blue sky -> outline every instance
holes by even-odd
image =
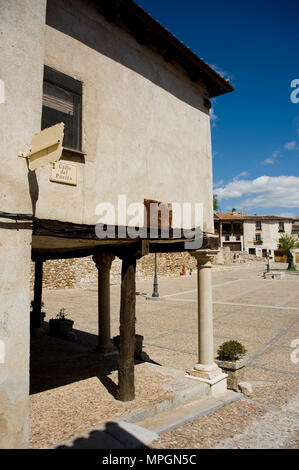
[[[214,191],[219,196],[221,212],[230,211],[233,206],[238,210],[244,210],[249,214],[269,214],[299,216],[299,20],[299,0],[231,0],[210,2],[198,0],[136,0],[138,4],[159,21],[196,53],[223,75],[230,80],[236,91],[212,100],[212,134]],[[293,103],[290,97],[293,90],[298,103]],[[291,89],[291,82],[298,78],[298,85]]]

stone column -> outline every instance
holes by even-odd
[[[212,289],[211,274],[211,261],[217,253],[217,250],[207,250],[209,249],[190,253],[197,259],[198,279],[197,278],[198,286],[198,362],[191,371],[189,371],[190,376],[198,379],[210,385],[212,395],[216,395],[225,392],[227,388],[227,374],[223,374],[221,370],[214,361],[213,321]]]
[[[110,318],[110,271],[112,262],[115,257],[109,254],[96,254],[92,256],[98,270],[98,343],[96,350],[102,353],[107,354],[116,351],[116,348],[111,341]]]

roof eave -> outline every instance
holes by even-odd
[[[212,98],[227,93],[231,92],[235,89],[230,85],[229,81],[225,79],[214,70],[172,34],[156,20],[132,0],[97,0],[101,12],[108,21],[114,21],[122,24],[129,29],[140,43],[154,46],[166,61],[174,61],[184,68],[193,82],[202,81],[206,86],[209,98]]]

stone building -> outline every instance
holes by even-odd
[[[268,215],[264,216],[258,216],[256,215],[250,216],[244,213],[238,213],[233,209],[231,213],[218,213],[214,214],[215,233],[219,238],[219,243],[220,247],[228,247],[233,251],[245,251],[252,255],[265,257],[268,255],[277,261],[281,261],[283,256],[279,251],[278,246],[279,239],[284,233],[291,234],[292,230],[292,218]]]
[[[293,220],[292,229],[292,236],[297,239],[298,245],[298,246],[295,251],[295,259],[298,264],[299,262],[299,218],[297,217]]]
[[[257,256],[261,256],[265,257],[268,255],[275,261],[281,261],[282,255],[279,250],[279,240],[284,233],[291,234],[292,226],[292,219],[276,216],[247,216],[244,223],[244,245],[249,254],[254,254]]]
[[[43,264],[45,260],[93,255],[99,274],[99,350],[103,353],[111,350],[109,315],[109,270],[115,256],[122,260],[119,373],[119,399],[126,400],[134,399],[135,259],[147,253],[192,250],[198,261],[198,283],[201,294],[199,306],[200,336],[199,362],[193,372],[209,384],[225,386],[225,378],[214,364],[210,274],[210,262],[217,244],[213,235],[212,166],[209,108],[211,98],[233,90],[230,84],[131,0],[50,0],[9,0],[0,4],[0,47],[1,69],[0,129],[2,158],[0,195],[1,199],[0,226],[1,278],[0,353],[0,448],[22,448],[28,445],[30,259],[35,262],[34,314],[37,328],[41,309]],[[152,219],[130,224],[120,209],[98,224],[105,202],[111,208],[119,207],[119,197],[126,195],[126,205],[161,200],[172,215],[173,203],[201,203],[203,210],[200,238],[191,228],[196,228],[195,219],[188,225],[173,226],[170,215],[167,220],[170,234],[166,237],[160,215],[156,219],[157,234],[152,238],[149,231],[153,224]],[[145,236],[130,237],[136,225],[145,228]],[[97,226],[109,233],[109,238],[101,239],[96,232]],[[185,242],[196,242],[203,237],[200,250],[191,247]],[[182,235],[177,236],[176,228],[187,229]],[[61,135],[61,121],[64,125],[63,143]],[[128,328],[122,327],[125,320]]]
[[[244,251],[244,214],[237,213],[237,212],[234,208],[231,213],[218,213],[214,214],[214,219],[215,233],[219,238],[219,247],[224,248],[228,247],[232,251]]]

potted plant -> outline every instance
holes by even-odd
[[[227,387],[233,390],[238,391],[238,384],[243,374],[243,369],[246,363],[246,359],[244,357],[247,351],[245,347],[240,342],[233,340],[224,342],[218,349],[217,352],[217,357],[215,361],[219,367],[223,370],[223,372],[228,374],[227,383]]]
[[[135,359],[142,359],[142,353],[143,341],[144,337],[142,335],[136,334],[135,335],[135,344],[134,355]],[[118,335],[112,338],[113,343],[118,350],[120,349],[120,335]]]
[[[65,308],[62,308],[54,319],[50,319],[49,322],[50,331],[50,335],[53,336],[65,339],[69,339],[69,335],[72,329],[74,322],[74,321],[66,318]]]

